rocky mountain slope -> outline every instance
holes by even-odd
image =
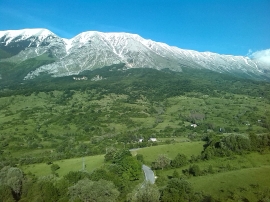
[[[248,57],[227,55],[222,55],[209,52],[199,52],[191,50],[186,50],[170,46],[166,44],[145,39],[136,34],[122,33],[105,33],[94,31],[83,32],[70,39],[64,39],[45,29],[25,29],[19,30],[0,31],[0,62],[8,62],[19,63],[28,59],[47,54],[49,57],[54,58],[55,62],[38,67],[27,74],[23,79],[31,79],[37,77],[40,73],[44,72],[56,77],[71,75],[75,75],[85,70],[91,70],[114,64],[122,63],[126,64],[125,68],[150,68],[159,69],[168,68],[174,71],[182,71],[183,67],[198,69],[207,69],[222,73],[228,73],[248,77],[266,79],[270,79],[270,67],[268,64],[253,60]]]

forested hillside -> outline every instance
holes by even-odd
[[[132,201],[139,201],[134,190],[141,191],[138,184],[144,180],[140,169],[143,162],[157,170],[156,174],[163,180],[157,181],[157,187],[149,187],[160,201],[173,201],[170,197],[170,187],[183,186],[191,190],[180,200],[202,201],[207,198],[207,194],[198,194],[196,189],[191,188],[184,179],[188,179],[193,176],[205,176],[226,171],[220,168],[221,164],[208,163],[224,157],[231,158],[236,155],[260,154],[266,157],[259,166],[266,163],[269,155],[270,113],[270,86],[268,82],[250,80],[204,70],[195,70],[184,68],[182,72],[173,72],[167,69],[159,71],[154,69],[126,69],[124,64],[118,64],[91,71],[84,71],[80,75],[55,78],[45,74],[33,80],[23,80],[25,63],[33,63],[33,69],[44,63],[49,63],[54,60],[48,56],[43,56],[39,60],[33,59],[17,65],[10,63],[1,63],[0,112],[0,162],[2,185],[0,182],[0,194],[8,198],[11,192],[13,196],[6,200],[31,201],[42,199],[42,193],[36,199],[34,193],[45,191],[43,201],[50,201],[50,197],[60,201],[71,200],[87,201],[89,199],[76,198],[79,187],[88,184],[90,190],[94,187],[101,188],[106,183],[110,191],[111,200]],[[190,145],[188,154],[192,153],[193,143],[204,141],[196,155],[182,155],[180,145],[171,157],[155,151],[156,157],[147,159],[148,153],[133,153],[133,158],[128,149],[151,147],[156,148],[161,146],[170,147],[178,142]],[[84,158],[95,155],[106,155],[98,158],[97,163],[86,172],[65,168],[62,174],[58,175],[63,168],[61,161],[73,158]],[[41,169],[34,175],[35,166],[44,165],[52,170],[50,175],[41,180]],[[21,181],[15,186],[5,178],[7,174],[18,177]],[[242,163],[243,167],[234,167],[227,167],[226,172],[231,170],[238,171],[252,166]],[[157,138],[157,142],[147,141],[151,138]],[[23,175],[22,171],[28,170],[27,176]],[[178,200],[181,191],[174,196]],[[159,164],[163,157],[165,164]],[[177,169],[176,173],[172,176],[173,169]],[[103,198],[96,201],[108,200]],[[201,168],[196,167],[196,162]],[[178,178],[171,181],[170,178]]]

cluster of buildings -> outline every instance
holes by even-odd
[[[156,142],[157,142],[157,139],[155,138],[151,138],[147,141]],[[140,140],[139,138],[139,142],[143,142],[143,141],[142,137]]]
[[[88,80],[88,78],[84,76],[82,77],[73,77],[73,80]]]

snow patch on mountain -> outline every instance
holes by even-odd
[[[9,43],[13,41],[14,42],[27,39],[31,37],[35,37],[33,38],[40,40],[38,41],[42,41],[45,39],[49,36],[55,36],[55,37],[57,36],[50,31],[46,29],[23,29],[21,30],[16,30],[0,31],[0,38],[5,37],[5,45],[6,47]]]
[[[72,40],[70,39],[63,38],[64,44],[65,42],[65,48],[68,55],[70,48],[71,50],[72,44]]]

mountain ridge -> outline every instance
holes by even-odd
[[[21,30],[14,30],[0,31],[0,51],[7,53],[5,58],[0,57],[0,62],[13,62],[17,63],[48,53],[55,58],[55,62],[41,66],[27,74],[24,79],[32,79],[45,72],[54,77],[76,75],[85,70],[91,70],[114,64],[125,63],[127,68],[148,68],[161,69],[168,68],[174,71],[182,72],[182,67],[188,67],[194,69],[206,69],[222,73],[229,73],[237,75],[244,75],[251,78],[256,77],[266,79],[270,79],[270,65],[244,56],[223,55],[210,52],[200,52],[192,50],[186,50],[160,42],[156,42],[149,39],[145,39],[137,34],[133,34],[122,32],[111,32],[107,33],[96,31],[89,31],[83,32],[70,39],[61,38],[47,29],[25,29]]]

